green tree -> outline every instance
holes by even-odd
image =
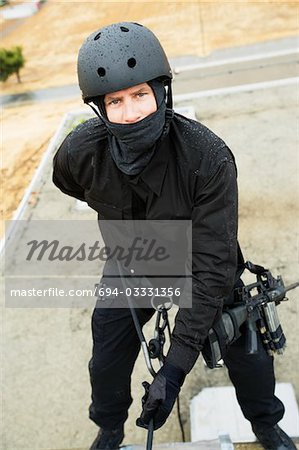
[[[17,77],[18,82],[21,83],[20,72],[19,74],[20,69],[24,66],[25,60],[22,53],[22,47],[18,46],[9,49],[0,48],[0,81],[6,81],[11,75],[15,73]]]

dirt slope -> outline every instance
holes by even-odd
[[[76,82],[76,59],[79,48],[86,36],[98,28],[115,21],[139,21],[153,30],[159,36],[168,56],[189,55],[206,55],[219,48],[245,44],[296,34],[298,30],[298,5],[294,2],[190,2],[87,2],[49,1],[38,14],[28,19],[20,26],[2,40],[2,46],[22,45],[28,62],[22,74],[23,86],[17,86],[13,77],[3,86],[3,92],[12,92]]]

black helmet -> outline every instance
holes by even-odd
[[[166,55],[159,41],[153,33],[147,28],[137,23],[125,22],[119,22],[105,27],[91,34],[82,45],[79,52],[77,65],[79,84],[84,102],[89,102],[92,98],[123,89],[158,78],[171,81],[172,77],[172,72]]]

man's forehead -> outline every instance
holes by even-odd
[[[146,83],[142,83],[137,85],[124,89],[110,93],[106,94],[105,98],[106,97],[121,97],[127,94],[130,94],[141,90],[145,88],[149,88],[150,86]]]

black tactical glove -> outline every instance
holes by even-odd
[[[136,422],[137,426],[148,429],[149,423],[153,418],[154,422],[154,431],[162,426],[163,426],[171,412],[185,378],[185,374],[182,369],[176,367],[169,363],[166,362],[156,375],[151,385],[145,381],[143,384],[146,392],[142,400],[143,409],[141,415]]]

